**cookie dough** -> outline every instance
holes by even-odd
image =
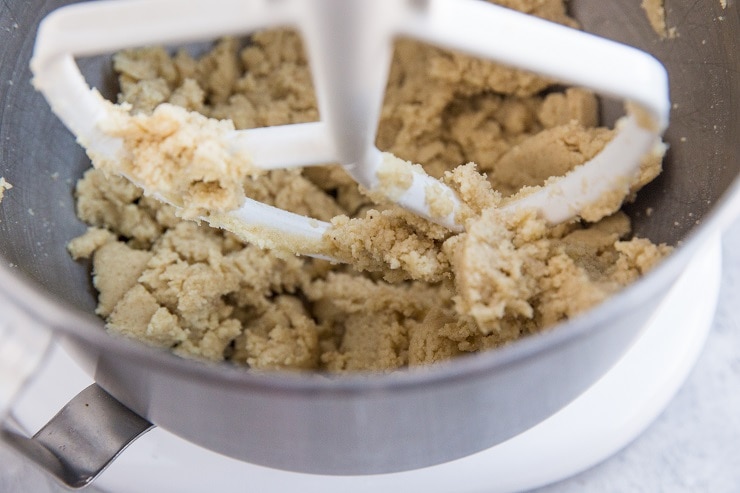
[[[651,269],[671,248],[630,236],[630,218],[617,210],[623,198],[588,219],[550,227],[532,213],[503,214],[498,206],[512,196],[586,162],[609,141],[613,131],[599,127],[595,95],[577,88],[560,90],[547,79],[404,39],[397,40],[376,145],[408,166],[415,162],[457,191],[464,204],[465,233],[455,234],[395,206],[369,197],[336,165],[258,173],[241,163],[227,161],[213,173],[208,136],[241,128],[314,121],[318,116],[308,65],[298,35],[285,29],[256,33],[245,47],[233,39],[222,40],[204,57],[156,48],[120,52],[113,61],[121,84],[120,102],[130,110],[113,130],[126,139],[140,180],[159,179],[160,166],[168,167],[154,151],[173,136],[173,149],[188,139],[205,139],[192,158],[195,169],[173,173],[172,203],[185,196],[194,206],[183,212],[142,193],[141,189],[109,171],[116,163],[98,163],[81,178],[76,189],[78,215],[91,229],[68,245],[74,258],[91,258],[95,286],[100,292],[98,310],[111,333],[135,338],[186,357],[229,362],[258,370],[387,371],[432,363],[503,345],[523,336],[545,330],[592,307]],[[241,195],[333,223],[324,240],[328,249],[348,263],[338,264],[261,249],[229,233],[190,220],[213,197],[222,208],[234,207]],[[511,0],[498,3],[573,26],[560,0]],[[660,159],[653,157],[631,188],[635,191],[660,172]],[[195,134],[173,123],[172,117],[192,118],[207,131]],[[442,216],[449,206],[431,191],[426,200]],[[388,183],[403,186],[403,173],[388,172]]]

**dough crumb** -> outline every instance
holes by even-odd
[[[96,250],[98,250],[105,244],[116,240],[116,237],[109,230],[95,227],[89,227],[85,234],[75,238],[68,243],[67,248],[73,259],[77,260],[90,258]]]
[[[403,160],[389,153],[383,153],[381,163],[378,169],[377,175],[380,182],[379,188],[383,191],[384,195],[392,199],[396,199],[412,186],[414,178],[414,172],[424,172],[420,165]]]
[[[132,249],[125,244],[117,241],[108,241],[98,248],[95,252],[93,264],[94,285],[99,292],[98,305],[96,312],[100,315],[105,316],[111,314],[118,303],[129,290],[133,288],[152,256],[150,252]]]
[[[6,181],[5,177],[0,177],[0,203],[3,200],[5,192],[13,188],[12,184]]]

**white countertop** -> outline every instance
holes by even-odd
[[[725,234],[723,246],[723,276],[718,309],[707,342],[697,363],[683,387],[658,419],[633,443],[606,461],[570,479],[536,490],[540,493],[556,493],[577,491],[600,492],[651,492],[694,493],[698,492],[727,493],[740,491],[740,361],[740,219]],[[32,491],[41,493],[65,491],[32,466],[22,461],[4,445],[0,444],[0,492]],[[102,491],[93,487],[86,491]]]

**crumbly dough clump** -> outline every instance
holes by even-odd
[[[376,144],[393,156],[383,178],[388,186],[404,189],[416,163],[454,189],[464,204],[458,218],[467,230],[458,235],[365,193],[336,165],[258,173],[226,158],[213,142],[232,129],[314,121],[318,116],[308,66],[297,34],[283,29],[256,33],[244,49],[233,39],[223,40],[201,58],[182,50],[173,55],[158,47],[121,52],[113,60],[121,82],[120,102],[131,106],[116,127],[132,157],[128,172],[156,184],[166,171],[178,186],[165,192],[177,206],[180,195],[200,206],[232,208],[241,194],[291,211],[332,222],[325,247],[351,265],[265,251],[227,232],[179,218],[175,208],[146,195],[129,181],[107,172],[108,165],[89,170],[77,184],[77,212],[91,229],[68,244],[74,258],[92,258],[94,284],[100,293],[98,311],[110,332],[130,336],[188,357],[241,364],[251,368],[340,371],[391,371],[408,366],[423,365],[503,345],[577,315],[644,274],[670,251],[669,247],[630,237],[629,219],[613,204],[588,219],[550,227],[528,212],[503,214],[498,206],[510,196],[570,170],[594,156],[611,139],[612,131],[598,127],[597,98],[582,89],[555,90],[550,80],[403,39],[397,42]],[[500,0],[503,5],[574,26],[560,0]],[[168,152],[192,152],[193,170],[170,169],[161,162]],[[433,190],[427,190],[427,203],[441,217],[449,213],[451,204]],[[629,188],[633,193],[660,171],[657,155]]]

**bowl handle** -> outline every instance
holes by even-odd
[[[76,489],[86,486],[109,465],[112,460],[135,439],[154,426],[121,404],[96,384],[91,385],[76,396],[32,438],[12,429],[6,417],[16,398],[46,359],[53,337],[52,332],[33,319],[13,303],[2,303],[2,312],[0,316],[0,426],[0,439],[6,442],[67,486]]]
[[[4,424],[0,434],[2,439],[65,485],[70,488],[77,489],[87,486],[134,440],[153,427],[153,425],[126,407],[96,384],[92,384],[77,395],[37,433],[31,438],[10,429]]]

